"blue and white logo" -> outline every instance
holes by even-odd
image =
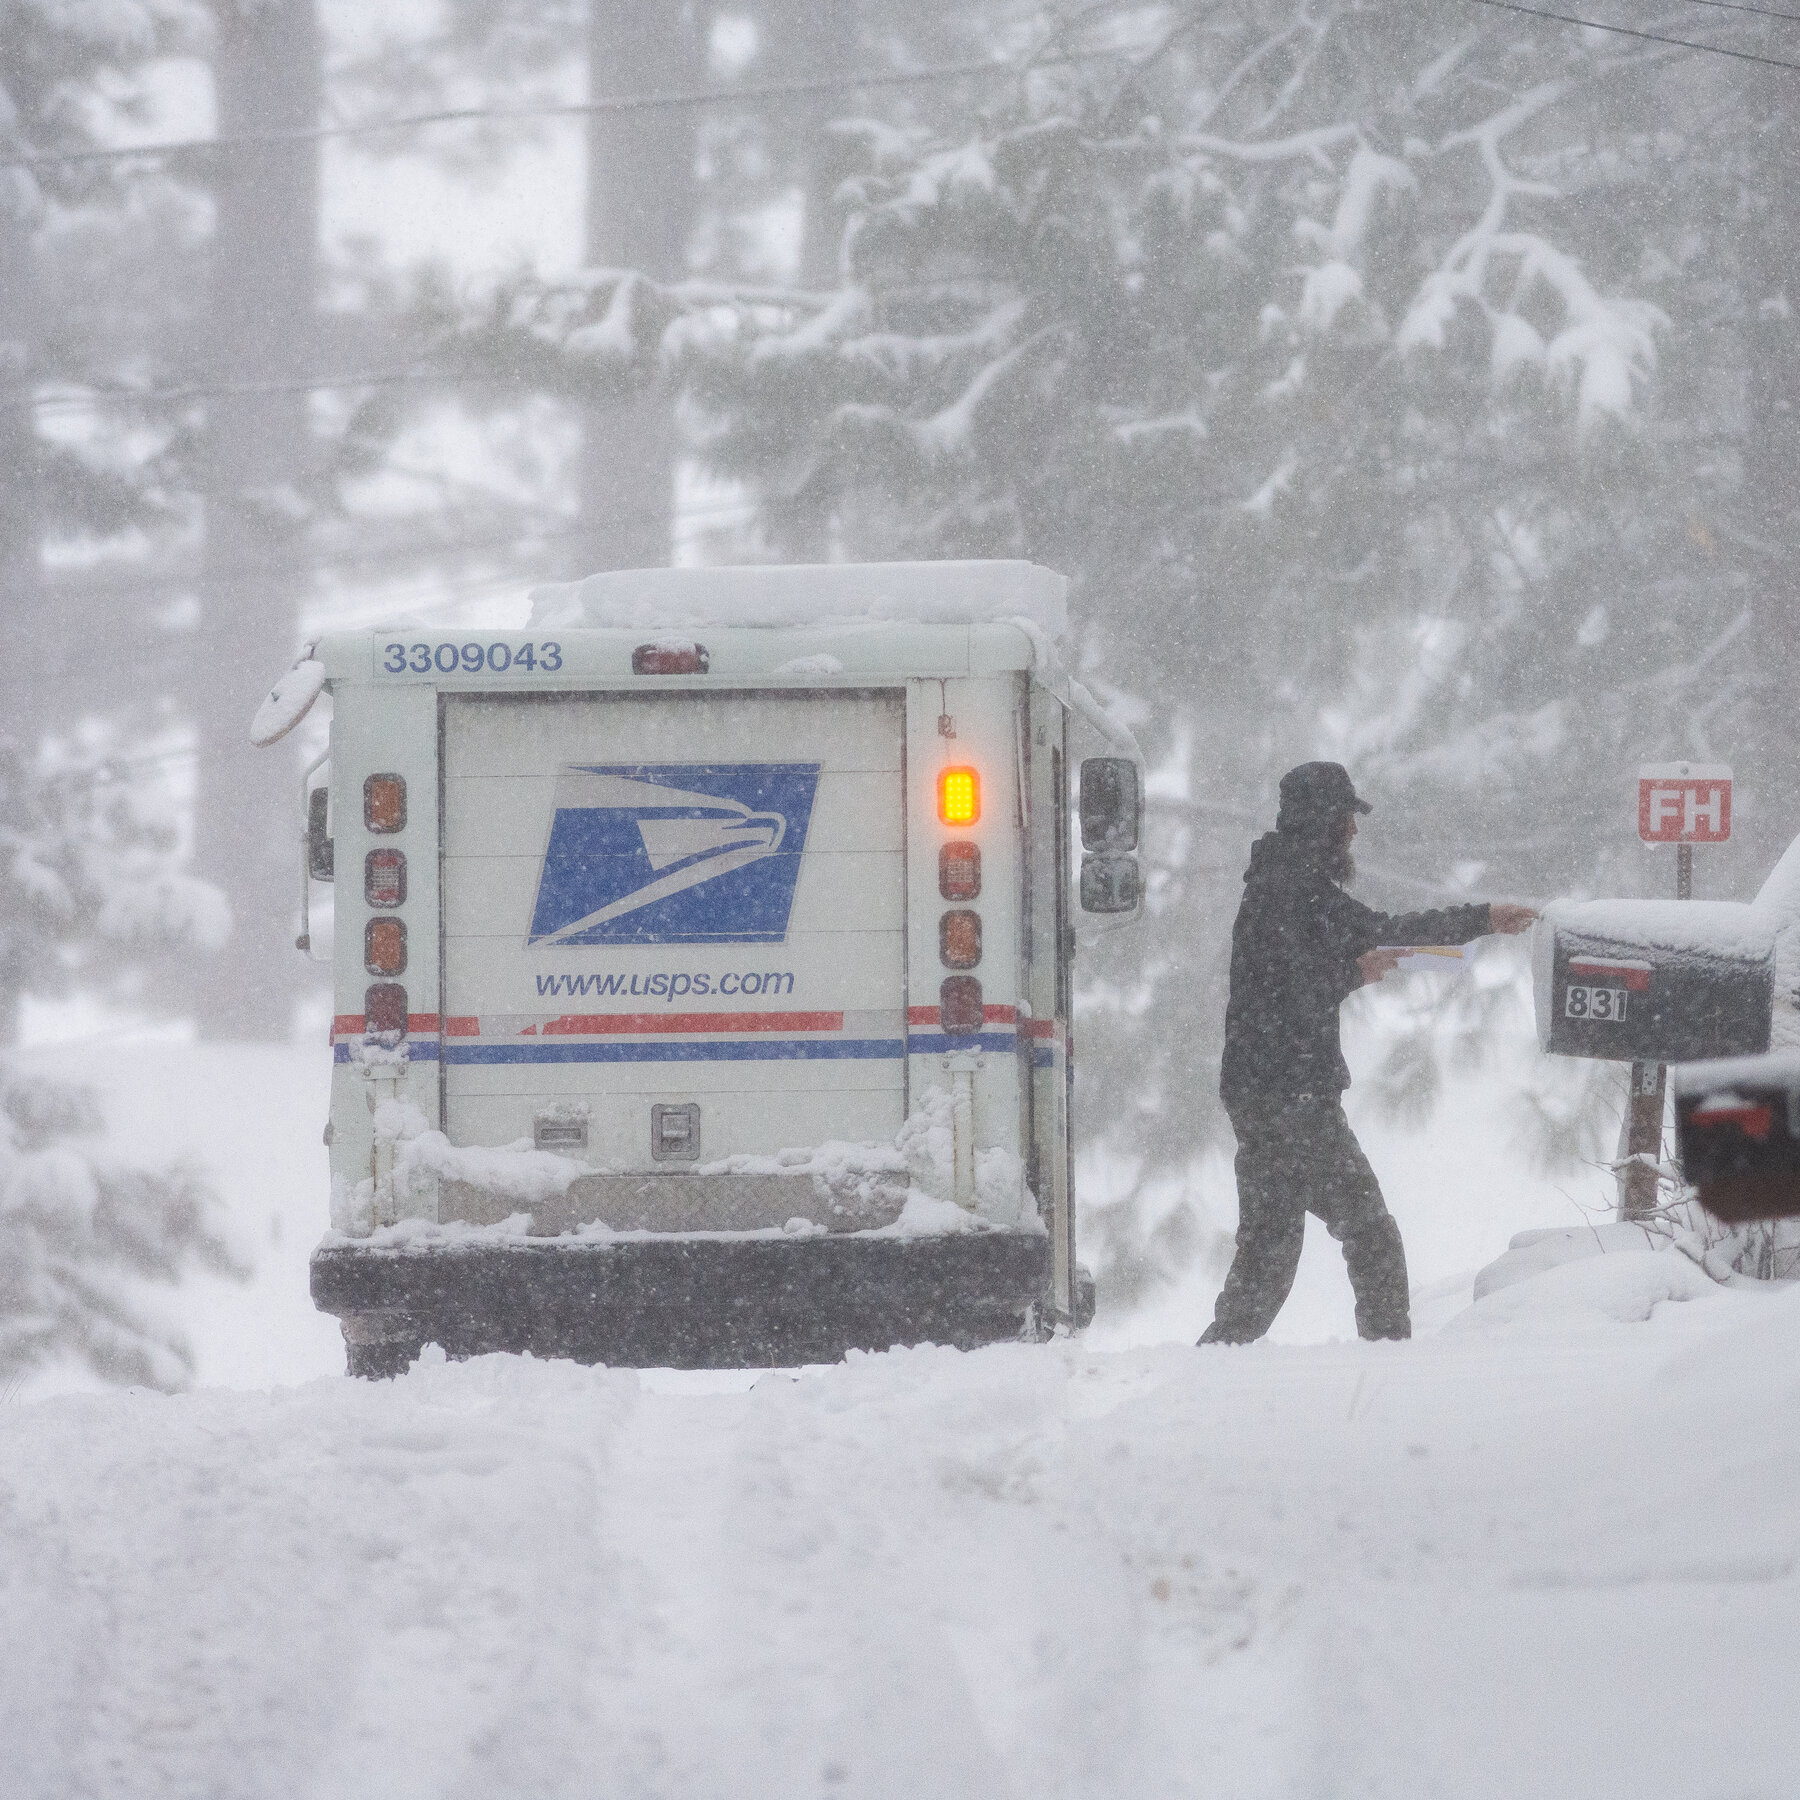
[[[561,945],[781,942],[785,938],[821,764],[756,764],[567,766],[556,783],[553,818],[527,943]]]

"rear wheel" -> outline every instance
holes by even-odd
[[[1091,1323],[1096,1311],[1097,1295],[1095,1279],[1086,1267],[1078,1264],[1076,1270],[1074,1327],[1082,1330]]]

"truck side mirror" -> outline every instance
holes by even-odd
[[[1117,914],[1135,912],[1141,901],[1141,875],[1137,859],[1132,855],[1100,854],[1083,856],[1080,875],[1080,904],[1083,911],[1099,914]]]
[[[1138,766],[1132,759],[1121,757],[1093,757],[1081,762],[1079,809],[1083,849],[1090,852],[1133,851],[1139,847],[1143,815],[1143,796]],[[1130,910],[1126,908],[1092,908],[1088,910]]]
[[[331,882],[334,878],[334,841],[328,834],[329,789],[321,786],[311,790],[308,797],[307,840],[307,865],[310,878],[322,882]]]

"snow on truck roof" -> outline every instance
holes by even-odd
[[[1053,571],[1018,559],[914,562],[662,568],[596,574],[578,582],[538,587],[530,592],[532,628],[692,629],[730,627],[779,627],[860,622],[947,624],[1022,621],[1052,639],[1067,631],[1066,579]]]

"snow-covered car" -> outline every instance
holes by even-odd
[[[307,883],[335,876],[331,1231],[311,1263],[315,1302],[342,1320],[353,1373],[402,1369],[428,1340],[460,1355],[505,1348],[620,1363],[705,1364],[814,1360],[898,1342],[976,1343],[1085,1323],[1093,1289],[1075,1261],[1070,1152],[1070,963],[1078,908],[1128,923],[1140,907],[1141,763],[1132,740],[1062,668],[1063,578],[1023,562],[645,570],[539,590],[523,630],[358,631],[326,637],[272,695],[252,735],[271,741],[324,689],[333,702],[327,779],[305,778]],[[1097,732],[1107,753],[1084,764],[1076,879],[1068,760],[1074,731]]]

